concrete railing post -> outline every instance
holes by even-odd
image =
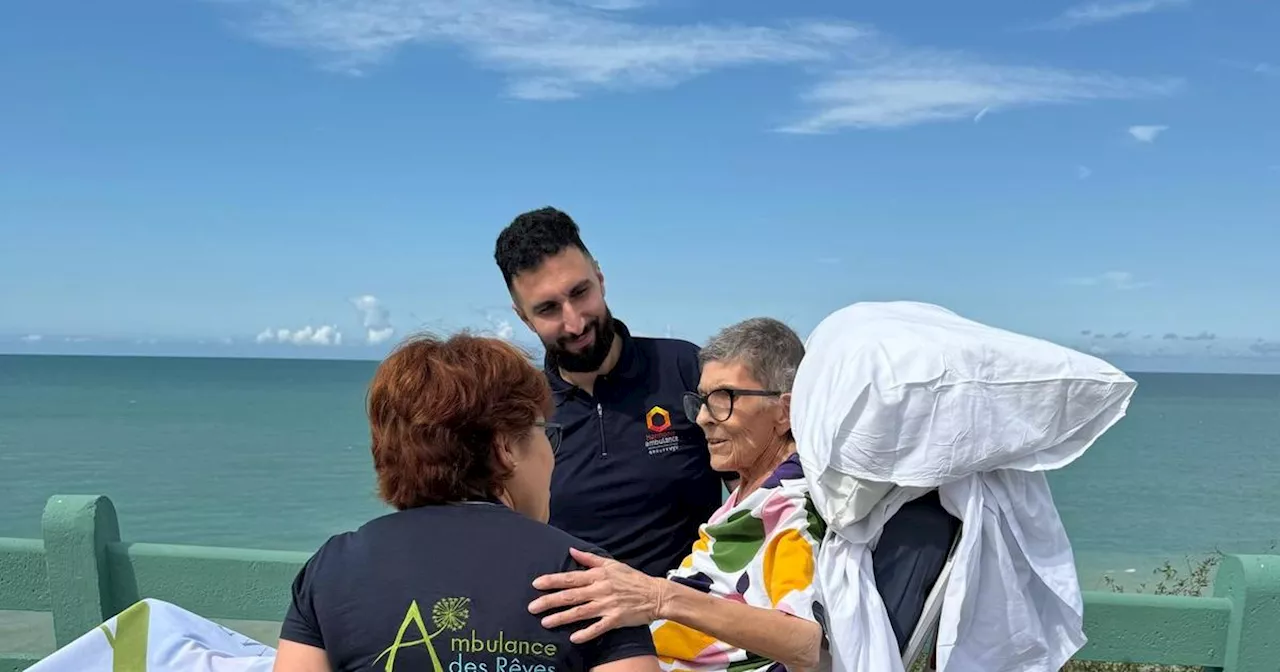
[[[119,541],[118,521],[112,502],[104,496],[56,495],[48,500],[43,515],[42,524],[46,569],[56,645],[61,648],[113,616],[106,552],[107,544]]]
[[[1280,559],[1274,556],[1228,555],[1223,558],[1214,581],[1214,597],[1228,597],[1233,602],[1223,668],[1223,672],[1275,672],[1280,669]]]

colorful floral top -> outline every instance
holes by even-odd
[[[813,508],[798,457],[792,454],[761,487],[739,502],[736,490],[700,529],[700,537],[680,566],[668,574],[669,579],[722,598],[763,608],[772,608],[816,623],[815,612],[822,613],[814,581],[816,554],[826,526]],[[779,672],[784,666],[672,621],[655,621],[651,627],[660,663],[667,672],[751,672],[767,670]]]

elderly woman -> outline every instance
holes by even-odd
[[[578,568],[569,551],[600,552],[546,524],[558,428],[544,421],[552,409],[549,384],[521,352],[501,340],[461,335],[444,340],[425,337],[408,340],[380,365],[370,387],[368,402],[373,464],[380,494],[396,511],[328,540],[308,561],[295,580],[274,668],[275,672],[350,672],[376,669],[472,672],[523,672],[543,670],[586,672],[659,672],[650,632],[642,627],[621,628],[591,642],[571,641],[568,630],[547,631],[524,607],[539,594],[531,585],[536,576]]]
[[[550,629],[590,619],[599,619],[572,634],[575,642],[591,641],[614,629],[648,623],[664,670],[764,670],[779,665],[791,670],[809,670],[824,664],[823,633],[816,616],[821,610],[814,584],[815,557],[825,526],[811,508],[789,421],[790,389],[805,349],[793,330],[775,320],[758,317],[721,330],[700,352],[702,372],[697,392],[686,396],[685,412],[705,431],[714,469],[737,472],[740,484],[705,525],[684,562],[665,579],[649,577],[621,563],[576,550],[570,554],[587,568],[539,577],[533,587],[549,592],[529,604],[531,613],[545,614],[542,624]]]

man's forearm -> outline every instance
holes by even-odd
[[[821,628],[817,623],[790,615],[781,611],[742,604],[706,594],[669,580],[664,587],[664,595],[658,611],[659,618],[672,621],[714,637],[726,643],[781,663],[794,672],[812,669],[818,665],[821,642]]]

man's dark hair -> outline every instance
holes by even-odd
[[[570,247],[576,247],[589,257],[590,253],[581,239],[578,226],[566,213],[551,207],[545,207],[518,215],[499,235],[496,242],[494,256],[508,289],[512,288],[514,277],[522,272],[537,268],[548,257],[553,256]]]

